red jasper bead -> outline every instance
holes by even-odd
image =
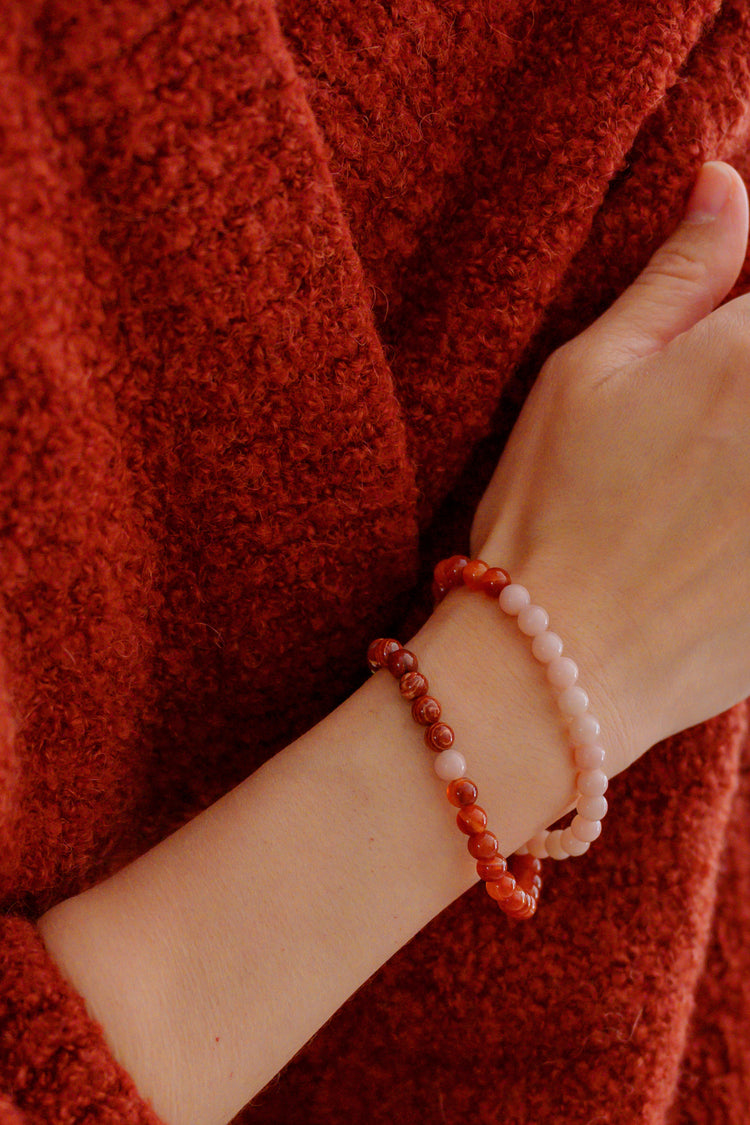
[[[418,669],[418,661],[416,655],[410,651],[404,648],[399,648],[399,651],[391,652],[387,657],[386,665],[395,678],[399,679],[408,672],[416,672]]]
[[[489,567],[481,577],[479,583],[479,589],[485,593],[492,597],[498,597],[504,588],[511,583],[510,575],[503,568]]]
[[[439,702],[432,697],[425,695],[415,700],[412,706],[412,716],[417,723],[425,726],[429,726],[437,722],[441,714],[441,708]]]
[[[499,848],[497,839],[492,832],[484,831],[485,832],[470,836],[467,842],[468,849],[473,858],[479,860],[489,860],[498,854]]]
[[[463,569],[461,575],[464,585],[470,589],[477,590],[480,588],[480,581],[488,569],[487,564],[480,560],[469,560]]]
[[[480,878],[486,881],[495,881],[500,879],[507,871],[507,864],[505,859],[502,855],[498,855],[487,861],[477,861],[476,868],[477,872]]]
[[[386,665],[387,659],[390,654],[399,650],[401,646],[397,640],[386,638],[380,638],[373,641],[368,647],[367,656],[368,666],[373,673]]]
[[[499,902],[507,900],[509,896],[515,892],[517,885],[515,878],[510,872],[507,872],[498,879],[486,882],[486,890],[490,897]]]
[[[458,827],[463,833],[470,836],[478,834],[482,832],[486,829],[487,821],[487,816],[485,810],[476,805],[471,805],[461,809],[457,814],[456,819]]]
[[[451,727],[445,723],[438,721],[429,726],[425,732],[425,740],[428,747],[436,752],[441,752],[451,747],[454,741],[454,733]]]
[[[408,672],[401,677],[399,684],[399,688],[402,696],[409,700],[413,700],[419,697],[426,695],[429,686],[427,680],[424,675],[418,672]]]
[[[449,802],[456,807],[463,807],[473,805],[479,792],[474,782],[464,777],[450,781],[447,787],[446,794]]]

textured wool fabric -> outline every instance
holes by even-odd
[[[425,619],[431,565],[445,554],[467,549],[471,515],[544,358],[603,312],[677,223],[701,162],[728,159],[750,184],[750,0],[405,0],[359,4],[351,0],[0,0],[0,895],[0,1124],[158,1122],[44,947],[34,921],[51,906],[111,875],[208,806],[335,707],[368,676],[362,655],[374,635],[408,635]],[[750,744],[746,704],[657,746],[614,781],[604,837],[580,860],[548,866],[540,911],[530,924],[509,926],[478,884],[433,921],[360,989],[238,1117],[244,1125],[440,1123],[490,1125],[745,1125],[750,1118]],[[750,290],[749,261],[729,298]]]

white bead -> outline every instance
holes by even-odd
[[[520,855],[525,855],[529,854],[528,847],[524,844],[516,850],[513,854]]]
[[[595,742],[601,733],[599,721],[592,714],[588,713],[574,718],[570,725],[569,732],[571,740],[575,746],[580,746]]]
[[[574,685],[565,689],[558,698],[558,706],[563,715],[575,717],[581,716],[588,707],[589,698],[585,690],[578,685]]]
[[[547,830],[535,836],[527,842],[528,852],[534,857],[540,859],[548,858],[548,853],[546,845]]]
[[[532,645],[532,652],[535,658],[542,663],[546,663],[562,653],[563,647],[562,639],[555,633],[550,631],[544,631],[535,636]]]
[[[608,787],[608,780],[606,775],[603,770],[599,769],[581,770],[577,775],[576,782],[579,795],[588,797],[601,796],[605,793]]]
[[[574,818],[570,826],[572,834],[574,837],[583,842],[592,842],[598,838],[601,833],[601,821],[591,821],[578,814]]]
[[[548,854],[550,858],[560,861],[569,858],[568,854],[562,846],[561,840],[562,834],[562,830],[558,829],[548,833],[546,844]]]
[[[578,667],[574,661],[568,657],[559,656],[552,659],[547,666],[547,678],[553,687],[561,691],[574,685],[578,677]]]
[[[465,758],[460,752],[453,749],[448,749],[437,754],[434,760],[434,770],[438,777],[446,781],[454,780],[465,775],[467,766]]]
[[[583,842],[579,840],[572,834],[571,827],[568,827],[562,831],[561,840],[561,846],[565,849],[569,856],[579,856],[584,854],[588,849],[590,845],[588,842]]]
[[[524,608],[530,604],[530,595],[527,589],[518,583],[511,583],[502,590],[499,599],[499,606],[506,613],[512,616],[516,615]]]
[[[604,796],[579,796],[576,806],[577,812],[586,819],[592,821],[600,821],[605,817],[608,810],[608,802]]]
[[[530,604],[522,609],[518,615],[518,626],[521,632],[529,636],[534,637],[546,630],[549,623],[549,617],[547,613],[541,606]]]

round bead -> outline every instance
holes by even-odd
[[[546,838],[547,834],[546,831],[535,836],[527,842],[527,845],[530,855],[539,859],[547,858],[548,854],[546,843]]]
[[[591,821],[583,817],[580,814],[575,816],[570,826],[571,832],[574,837],[583,842],[592,842],[598,838],[601,833],[601,821]]]
[[[453,744],[455,736],[451,726],[441,721],[439,721],[430,725],[425,731],[425,742],[429,748],[438,753],[449,749]]]
[[[588,706],[589,698],[584,689],[577,685],[565,689],[560,695],[557,700],[558,706],[563,715],[575,717],[582,715]]]
[[[391,653],[399,650],[402,646],[394,639],[384,638],[380,638],[373,641],[368,648],[367,657],[368,665],[373,672],[386,665],[387,658]]]
[[[577,801],[576,806],[577,812],[586,819],[592,821],[600,821],[605,817],[608,810],[608,802],[604,796],[580,796]]]
[[[482,576],[480,580],[479,587],[482,592],[492,597],[498,597],[504,588],[511,583],[510,575],[503,569],[495,567],[489,567]]]
[[[402,696],[407,699],[412,700],[425,695],[428,691],[429,685],[425,676],[419,672],[407,672],[401,678],[399,682],[399,688]]]
[[[597,719],[589,713],[574,718],[569,727],[569,735],[574,745],[580,746],[595,742],[600,734],[600,725]]]
[[[476,835],[484,831],[487,825],[487,816],[485,810],[476,805],[471,805],[461,809],[457,814],[456,819],[457,825],[460,831],[469,836]]]
[[[578,677],[578,668],[575,662],[568,657],[559,656],[552,659],[547,666],[547,679],[553,687],[561,691],[573,686],[576,682]]]
[[[518,911],[522,911],[528,908],[528,905],[526,893],[517,885],[513,892],[505,900],[503,905],[506,910],[515,914]]]
[[[558,829],[549,833],[547,837],[547,850],[549,857],[555,860],[560,861],[568,858],[568,854],[562,846],[561,842],[562,830]]]
[[[503,902],[507,900],[516,890],[517,884],[515,878],[510,872],[507,872],[498,879],[486,882],[486,888],[488,895],[496,901]]]
[[[480,589],[480,583],[482,578],[489,568],[486,563],[480,560],[469,560],[462,570],[461,577],[464,585],[470,589],[475,590]]]
[[[431,596],[434,604],[437,605],[441,602],[450,591],[450,587],[438,583],[433,581],[431,585]]]
[[[437,722],[441,714],[441,708],[439,702],[431,696],[423,696],[416,699],[412,705],[412,716],[416,722],[422,725],[429,726]]]
[[[499,847],[497,839],[493,833],[488,831],[485,831],[478,834],[469,836],[467,843],[468,849],[474,859],[489,860],[498,854]]]
[[[518,583],[510,583],[501,593],[499,599],[499,606],[506,613],[512,616],[516,615],[524,608],[530,604],[530,595],[527,589]]]
[[[447,560],[447,564],[445,572],[446,576],[446,583],[450,588],[454,588],[462,583],[461,572],[470,560],[467,556],[456,555]]]
[[[433,573],[433,579],[436,584],[443,587],[449,587],[455,555],[454,557],[442,560],[435,566]]]
[[[464,776],[466,771],[466,761],[463,755],[459,752],[453,749],[449,749],[437,754],[433,763],[433,767],[435,772],[438,777],[445,781],[450,781]]]
[[[519,629],[523,634],[534,637],[542,633],[546,630],[549,623],[549,617],[547,613],[541,606],[530,604],[521,609],[518,615],[518,625]]]
[[[561,844],[569,856],[581,856],[588,850],[590,845],[588,842],[585,843],[577,839],[572,833],[570,826],[562,831],[561,840]]]
[[[588,797],[601,796],[606,792],[608,785],[608,780],[606,774],[600,769],[579,771],[576,778],[576,783],[579,795]]]
[[[605,758],[605,753],[604,748],[598,745],[592,743],[576,747],[574,758],[576,764],[580,770],[593,770],[599,768],[603,765]]]
[[[487,861],[481,860],[477,861],[476,867],[479,877],[486,881],[493,881],[500,880],[507,871],[507,864],[505,858],[499,854]]]
[[[395,678],[399,679],[405,674],[409,672],[416,672],[418,669],[418,661],[415,654],[401,647],[398,651],[392,652],[388,655],[386,665]]]
[[[546,630],[534,637],[532,644],[532,653],[536,659],[542,663],[547,663],[555,657],[560,656],[563,650],[563,644],[562,640],[556,633]]]
[[[478,793],[477,787],[474,782],[467,778],[461,777],[451,781],[447,787],[446,794],[449,802],[456,807],[464,807],[472,805],[475,803]]]

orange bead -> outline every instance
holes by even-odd
[[[446,578],[446,583],[451,589],[461,584],[461,577],[463,569],[470,561],[467,556],[457,555],[447,560],[448,565],[445,570]]]
[[[471,560],[463,567],[461,576],[464,585],[470,589],[475,590],[480,589],[480,581],[488,569],[487,564],[480,560]]]
[[[489,860],[498,854],[499,848],[497,838],[489,831],[470,836],[467,842],[468,849],[473,858],[479,860]]]
[[[481,879],[485,881],[495,881],[500,879],[507,871],[507,864],[505,859],[502,855],[498,855],[487,861],[477,861],[476,868],[478,874]]]
[[[367,655],[368,666],[373,673],[380,668],[385,666],[389,655],[393,652],[398,651],[401,647],[397,640],[386,638],[380,638],[373,641],[368,648]]]
[[[485,810],[476,805],[470,805],[458,811],[456,819],[459,829],[465,834],[471,836],[482,832],[486,829],[487,821],[487,816]]]
[[[508,897],[514,893],[517,888],[516,880],[510,872],[506,872],[503,876],[496,880],[486,882],[486,890],[489,896],[495,900],[503,903]]]
[[[425,730],[425,740],[428,747],[436,752],[441,752],[451,747],[455,737],[452,728],[443,722],[435,722]]]
[[[510,913],[520,910],[524,910],[528,908],[527,896],[521,887],[517,885],[513,892],[504,900],[504,908]]]
[[[426,695],[429,686],[427,680],[421,672],[407,672],[401,678],[399,682],[399,688],[403,697],[410,700]]]
[[[510,575],[503,568],[490,567],[484,572],[479,581],[479,589],[484,593],[492,597],[498,597],[504,588],[511,583]]]
[[[415,654],[404,648],[399,648],[398,650],[389,654],[386,661],[386,666],[395,678],[399,679],[405,674],[409,672],[416,672],[418,669],[418,661]]]
[[[439,702],[435,699],[426,695],[415,700],[412,706],[412,716],[417,723],[425,726],[429,726],[437,722],[441,714],[441,708]]]
[[[475,783],[465,777],[461,777],[451,781],[447,787],[446,794],[449,802],[456,807],[464,807],[475,803],[478,793]]]

